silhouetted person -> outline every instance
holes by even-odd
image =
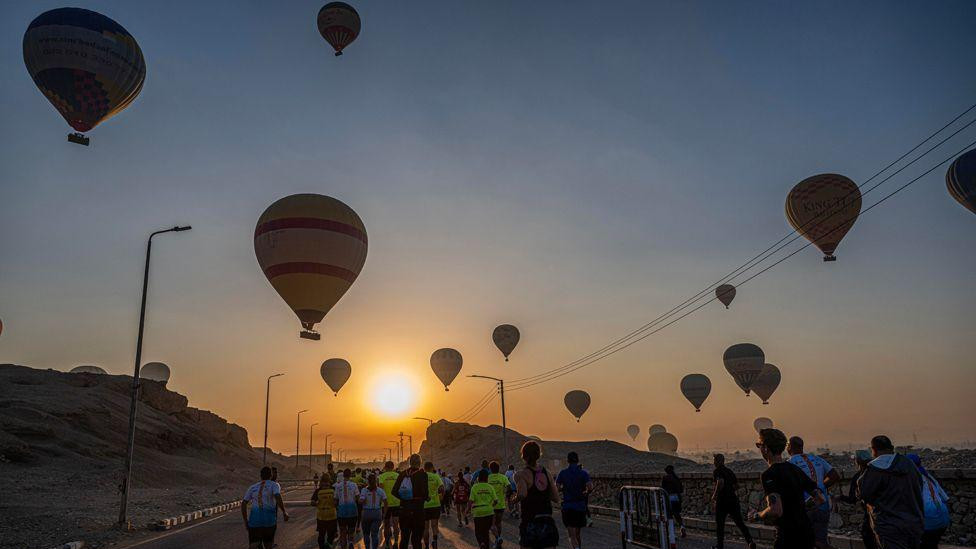
[[[831,549],[828,540],[828,531],[830,512],[829,488],[840,481],[840,476],[827,461],[817,455],[804,453],[804,440],[798,436],[794,436],[789,439],[786,452],[790,455],[789,462],[798,467],[816,483],[824,497],[825,502],[818,506],[813,506],[808,509],[808,515],[814,530],[816,545],[819,549]]]
[[[854,460],[857,466],[858,470],[851,478],[847,495],[837,496],[838,501],[853,505],[854,503],[861,506],[863,513],[863,518],[861,524],[861,535],[864,549],[878,549],[876,538],[871,527],[869,514],[866,505],[860,499],[857,494],[857,485],[860,478],[872,458],[870,451],[861,449],[855,452]]]
[[[816,483],[793,464],[784,461],[782,455],[787,443],[785,435],[777,429],[761,429],[759,440],[756,445],[769,467],[760,476],[765,495],[766,507],[754,515],[765,522],[775,524],[776,530],[775,549],[813,549],[815,545],[815,537],[813,526],[807,513],[807,493],[812,497],[810,501],[813,506],[822,505],[825,500]]]
[[[280,485],[271,479],[273,471],[268,467],[263,467],[260,471],[261,481],[249,487],[242,500],[240,506],[245,525],[248,531],[249,548],[254,549],[269,549],[273,548],[277,519],[277,509],[281,509],[284,521],[288,521],[289,517],[282,499]]]
[[[520,546],[525,549],[541,549],[557,547],[559,542],[558,531],[552,517],[552,503],[559,503],[559,495],[554,481],[551,475],[545,468],[538,465],[542,452],[541,446],[538,442],[530,440],[522,445],[521,454],[526,468],[516,473],[515,478],[517,489],[517,497],[521,506],[520,535]]]
[[[563,495],[562,508],[562,521],[567,530],[571,547],[577,549],[581,548],[581,529],[587,525],[587,519],[586,512],[588,507],[587,496],[592,489],[592,483],[589,475],[579,464],[579,458],[577,452],[569,452],[567,459],[568,467],[559,472],[556,478],[556,483]]]
[[[681,537],[686,537],[686,532],[681,514],[682,510],[683,483],[676,474],[673,465],[668,465],[665,469],[665,473],[662,478],[661,487],[668,493],[668,507],[670,516],[679,527]]]
[[[409,468],[399,475],[392,490],[400,500],[400,524],[401,532],[400,549],[406,549],[411,545],[416,549],[422,549],[422,542],[425,525],[424,507],[429,497],[427,472],[421,467],[422,463],[421,457],[417,454],[412,454],[408,459]]]
[[[715,549],[724,549],[725,518],[731,518],[742,534],[746,542],[751,549],[755,549],[755,544],[749,531],[743,520],[741,508],[737,493],[738,486],[735,474],[725,466],[725,458],[723,454],[714,454],[714,463],[715,468],[713,474],[715,485],[711,499],[715,507],[716,535],[716,542]]]
[[[941,538],[949,526],[950,522],[950,516],[947,504],[948,496],[937,481],[922,465],[920,457],[914,453],[906,455],[916,467],[921,475],[924,518],[924,530],[919,549],[936,549]]]
[[[858,482],[859,496],[869,507],[873,531],[877,537],[878,545],[881,549],[918,549],[924,530],[924,519],[921,476],[912,462],[903,455],[895,454],[893,445],[887,436],[879,435],[871,439],[871,451],[874,458],[868,465]]]

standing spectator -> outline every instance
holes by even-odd
[[[924,511],[924,530],[919,549],[936,549],[941,538],[950,524],[950,517],[947,504],[948,496],[936,480],[922,465],[920,458],[917,454],[906,454],[908,458],[913,462],[921,475],[922,483],[922,492]]]
[[[788,461],[799,468],[815,482],[826,500],[823,504],[809,508],[807,513],[814,528],[816,548],[821,549],[832,549],[828,542],[828,530],[830,514],[829,488],[840,481],[840,476],[827,461],[816,455],[804,453],[804,440],[798,436],[794,436],[789,439],[786,452],[791,456]],[[813,497],[807,494],[807,500]]]
[[[748,528],[744,523],[737,493],[738,486],[735,474],[725,466],[725,458],[723,454],[714,454],[714,476],[715,484],[710,502],[714,504],[716,527],[716,542],[715,549],[723,549],[724,545],[725,522],[727,517],[731,518],[742,534],[750,549],[755,549],[756,545]]]
[[[861,501],[857,495],[857,487],[858,481],[872,458],[870,451],[861,449],[856,451],[854,457],[858,470],[851,478],[847,495],[842,495],[837,497],[838,501],[849,504],[859,504],[863,511],[863,518],[861,522],[861,535],[864,549],[878,549],[877,542],[870,524],[870,517],[866,505]]]
[[[282,499],[280,485],[276,482],[271,480],[272,474],[272,469],[264,466],[260,471],[261,481],[249,487],[242,500],[240,506],[248,534],[249,544],[249,549],[271,549],[274,545],[277,517],[277,510],[281,509],[284,521],[288,521],[289,517]]]
[[[409,468],[400,474],[393,487],[393,491],[400,500],[400,527],[401,531],[400,544],[400,549],[405,549],[412,545],[413,549],[421,549],[425,525],[424,507],[429,498],[428,479],[426,471],[421,467],[422,461],[419,454],[411,454],[408,461]]]
[[[592,483],[588,473],[579,464],[579,458],[577,452],[569,452],[567,459],[568,466],[557,475],[556,484],[562,493],[563,498],[562,505],[562,521],[568,532],[571,549],[581,549],[581,529],[586,526],[587,496],[592,490]]]
[[[887,436],[879,435],[871,439],[871,451],[874,458],[868,465],[858,483],[860,498],[868,505],[873,529],[881,549],[915,549],[919,547],[924,530],[924,507],[922,499],[922,483],[920,473],[907,457],[894,452],[893,444]]]
[[[686,532],[681,514],[682,510],[683,483],[676,474],[673,465],[668,465],[665,469],[665,474],[662,478],[661,487],[668,493],[668,505],[669,513],[680,529],[680,534],[682,538],[686,537]]]
[[[806,511],[805,496],[811,494],[815,505],[823,504],[824,498],[816,484],[796,466],[784,461],[782,455],[787,443],[785,435],[777,429],[770,428],[760,430],[760,440],[756,444],[769,467],[760,475],[767,505],[761,512],[750,515],[776,525],[776,536],[773,549],[813,549],[815,545],[815,537],[812,525]]]

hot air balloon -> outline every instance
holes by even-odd
[[[342,2],[330,2],[321,8],[317,17],[318,30],[323,37],[335,50],[335,56],[341,56],[344,48],[354,41],[360,33],[361,27],[361,22],[358,12],[349,4]]]
[[[507,363],[509,356],[517,345],[520,339],[520,332],[515,326],[507,324],[497,326],[493,331],[492,338],[494,343],[504,356]]]
[[[367,253],[367,235],[362,221],[355,211],[336,198],[315,194],[297,194],[280,199],[268,207],[259,218],[255,229],[254,244],[257,260],[271,284],[300,320],[303,329],[299,337],[318,340],[321,335],[313,329],[343,296],[361,272]]]
[[[764,417],[759,417],[754,420],[754,428],[758,434],[762,429],[773,428],[773,423],[771,419]]]
[[[747,343],[742,343],[731,346],[724,352],[723,359],[726,369],[731,375],[739,387],[743,389],[748,397],[754,382],[761,372],[765,363],[765,356],[761,348],[753,344]]]
[[[431,367],[435,374],[444,385],[445,391],[449,391],[449,386],[459,373],[462,367],[463,361],[462,355],[454,349],[450,348],[440,348],[431,355],[430,360]]]
[[[3,329],[3,323],[1,319],[0,321],[0,335],[2,335]]]
[[[854,224],[861,210],[861,193],[856,184],[849,178],[836,174],[820,174],[808,178],[795,185],[789,194],[786,203],[786,216],[793,228],[820,249],[824,254],[824,261],[833,261],[837,258],[832,254],[842,239]]]
[[[68,373],[75,373],[98,374],[106,374],[107,372],[103,369],[97,366],[91,365],[80,365],[71,369]]]
[[[759,375],[753,383],[751,388],[754,393],[762,399],[763,404],[768,404],[769,399],[775,391],[780,383],[781,379],[781,374],[778,368],[771,364],[764,364],[764,365]]]
[[[636,440],[636,438],[640,432],[640,428],[638,425],[632,424],[627,427],[627,431],[628,435],[633,439],[631,440]]]
[[[958,157],[950,166],[946,175],[947,188],[950,195],[971,212],[976,213],[976,149],[972,149]]]
[[[727,309],[735,297],[736,293],[736,288],[730,284],[722,284],[715,289],[715,293],[718,300],[724,304]]]
[[[667,431],[665,426],[658,424],[654,424],[649,427],[648,431],[649,435],[653,435],[657,433],[663,433]]]
[[[348,380],[351,375],[351,365],[346,360],[338,358],[332,358],[323,362],[320,368],[320,375],[326,383],[333,391],[335,396]]]
[[[696,412],[700,412],[700,408],[710,393],[711,387],[711,383],[708,377],[702,374],[688,374],[680,382],[681,393],[694,405]]]
[[[34,82],[72,128],[79,132],[86,132],[125,109],[140,94],[146,75],[146,64],[139,45],[129,32],[116,22],[101,14],[81,8],[59,8],[42,13],[31,22],[23,38],[23,52],[25,64]],[[89,145],[89,139],[80,133],[69,134],[69,141],[84,145]]]
[[[675,454],[678,447],[678,442],[676,437],[670,433],[665,432],[652,435],[648,439],[647,445],[649,451],[658,453]]]
[[[165,385],[168,381],[170,377],[170,369],[166,364],[159,362],[150,362],[143,365],[140,369],[140,378],[146,379],[163,383]]]
[[[579,422],[582,415],[586,412],[590,405],[591,401],[590,395],[586,392],[581,390],[572,390],[567,393],[564,398],[564,403],[567,408]]]

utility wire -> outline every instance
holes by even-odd
[[[457,420],[454,422],[459,422],[471,415],[472,411],[482,405],[486,400],[490,400],[492,396],[497,393],[497,389],[492,388],[479,399],[470,407],[466,411],[459,415]]]

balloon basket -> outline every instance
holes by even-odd
[[[300,338],[312,340],[317,341],[321,339],[321,334],[317,332],[310,330],[304,330],[300,332]]]
[[[825,255],[823,259],[824,262],[831,262],[836,261],[837,258],[835,256],[831,255]]]
[[[338,51],[333,55],[336,57],[343,55],[342,51]]]
[[[85,146],[89,146],[90,142],[90,138],[80,133],[74,133],[68,134],[67,139],[69,142]]]

